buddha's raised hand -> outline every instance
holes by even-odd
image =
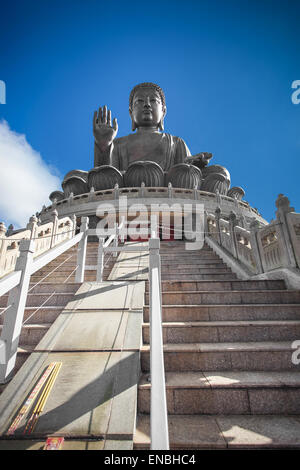
[[[118,130],[118,126],[117,119],[113,119],[113,124],[111,118],[111,111],[107,109],[107,106],[102,107],[104,108],[100,107],[98,112],[96,111],[94,112],[93,123],[93,131],[96,142],[102,147],[106,147],[110,145],[115,138],[117,134]]]

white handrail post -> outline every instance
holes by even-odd
[[[104,256],[104,239],[100,237],[99,236],[98,255],[97,266],[97,270],[96,281],[98,282],[102,282],[103,280],[103,276]]]
[[[0,383],[5,383],[8,379],[15,365],[24,312],[27,296],[33,259],[34,247],[34,241],[26,239],[20,241],[20,254],[17,260],[15,270],[17,271],[21,270],[22,271],[20,283],[10,291],[8,299],[8,308],[5,314],[1,339],[5,344],[4,363],[0,364]]]
[[[169,450],[169,445],[167,406],[165,382],[165,376],[163,352],[162,317],[161,294],[160,269],[160,256],[159,254],[160,242],[159,238],[151,238],[149,241],[149,254],[150,302],[150,363],[151,385],[151,409],[150,413],[151,447],[152,450]]]
[[[85,263],[86,257],[87,240],[88,236],[88,230],[89,218],[87,217],[83,217],[82,220],[80,228],[80,232],[83,232],[83,236],[80,241],[78,246],[77,257],[77,268],[75,278],[75,282],[81,283],[84,282]]]

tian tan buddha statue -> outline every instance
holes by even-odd
[[[139,187],[143,184],[149,187],[158,187],[167,186],[170,182],[173,187],[195,189],[237,196],[240,200],[244,191],[240,188],[233,188],[229,191],[230,183],[230,176],[228,171],[220,165],[207,165],[212,157],[211,153],[202,153],[192,156],[185,142],[180,138],[164,132],[164,119],[166,115],[166,105],[164,92],[159,86],[153,83],[142,83],[135,86],[131,92],[129,100],[129,112],[132,122],[132,129],[133,133],[123,137],[117,137],[118,129],[117,119],[112,119],[111,111],[105,106],[94,113],[93,123],[94,145],[94,168],[88,172],[73,170],[66,175],[62,184],[66,198],[71,192],[75,195],[90,191],[92,187],[96,190],[113,189],[117,183],[120,187]]]

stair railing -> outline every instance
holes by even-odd
[[[162,319],[162,303],[161,280],[161,265],[159,249],[160,249],[160,239],[156,237],[154,232],[149,241],[149,281],[150,333],[150,366],[151,388],[150,430],[151,434],[151,450],[169,450],[169,444],[168,422],[166,392],[164,363],[163,344]]]
[[[300,214],[294,212],[294,208],[290,207],[289,201],[284,195],[279,195],[276,201],[276,205],[278,209],[276,213],[276,219],[269,224],[261,226],[257,220],[252,220],[248,228],[240,227],[238,219],[232,211],[229,216],[229,220],[222,218],[219,207],[214,214],[210,213],[205,213],[206,235],[206,240],[212,244],[217,245],[248,269],[250,275],[261,275],[276,270],[280,270],[284,269],[286,273],[290,272],[296,276],[300,269]]]
[[[35,258],[35,244],[39,245],[39,241],[32,237],[31,239],[25,238],[20,240],[19,245],[19,255],[15,262],[14,272],[8,274],[0,280],[0,297],[9,291],[7,307],[2,313],[5,313],[0,342],[0,383],[5,383],[9,380],[15,366],[25,307],[29,286],[30,276],[78,243],[80,244],[83,238],[87,238],[88,228],[88,218],[82,218],[81,232],[75,235],[75,228],[72,229],[72,237],[64,241],[59,242],[64,236],[61,230],[51,234],[51,239],[55,240],[52,247]]]

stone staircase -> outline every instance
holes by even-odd
[[[38,271],[31,276],[29,290],[24,315],[15,369],[15,373],[19,370],[31,353],[41,340],[59,315],[63,310],[69,301],[73,299],[75,293],[81,284],[75,282],[75,272],[77,256],[77,245],[61,255]],[[86,265],[97,265],[97,257],[98,243],[88,242],[87,247]],[[106,256],[105,261],[106,264],[103,275],[104,281],[108,277],[115,260],[112,257]],[[85,270],[85,281],[96,281],[96,270]],[[8,294],[0,297],[0,308],[4,308],[7,306]],[[3,314],[0,317],[0,330],[1,332],[3,321]],[[0,385],[0,394],[4,389],[6,385]]]
[[[300,448],[300,367],[292,363],[292,342],[300,338],[300,291],[287,290],[283,280],[240,281],[213,251],[205,245],[200,252],[185,251],[183,241],[161,242],[163,322],[164,353],[170,441],[170,449],[279,448]],[[149,301],[147,288],[145,299],[141,365],[143,374],[139,385],[137,430],[134,441],[135,449],[148,449],[150,442],[149,438],[150,384],[148,380],[150,363],[149,344]]]

